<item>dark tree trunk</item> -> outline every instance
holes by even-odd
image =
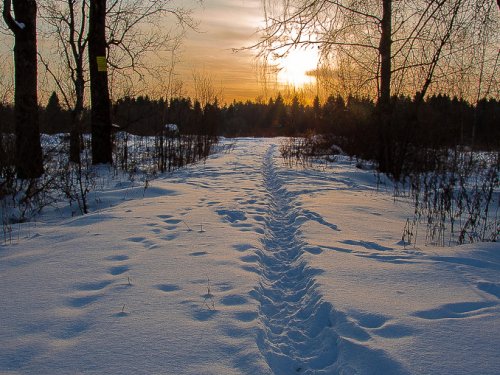
[[[392,149],[394,145],[392,145],[391,122],[391,48],[392,42],[391,38],[392,30],[392,0],[383,0],[383,12],[381,24],[381,35],[379,47],[379,52],[381,64],[380,67],[380,94],[377,105],[378,109],[378,117],[380,133],[379,144],[379,167],[382,172],[391,172],[393,161]]]
[[[75,67],[72,71],[72,77],[75,88],[76,101],[72,113],[72,124],[70,132],[70,161],[79,164],[81,163],[80,155],[83,142],[82,135],[82,127],[84,108],[85,76],[84,78],[84,52],[86,47],[87,41],[84,35],[85,31],[85,17],[86,3],[82,1],[81,6],[82,23],[78,29],[75,14],[75,0],[67,0],[69,15],[69,43],[71,47],[72,55],[75,63]],[[68,66],[72,65],[68,61]]]
[[[88,43],[91,92],[91,120],[92,142],[92,164],[98,164],[102,163],[107,164],[112,164],[111,122],[110,100],[109,96],[107,72],[105,68],[106,44],[105,28],[106,10],[106,0],[90,0],[89,26]]]
[[[390,88],[391,84],[391,48],[392,42],[391,38],[392,30],[392,0],[383,0],[383,15],[381,23],[381,36],[379,48],[379,52],[381,60],[380,73],[380,94],[379,103],[383,106],[389,106],[390,102],[391,92]]]
[[[81,148],[82,120],[84,109],[84,87],[83,66],[81,61],[78,60],[79,66],[76,71],[77,76],[75,80],[75,87],[76,101],[75,106],[72,112],[72,127],[70,133],[70,161],[78,164],[82,161],[80,160]]]
[[[70,131],[70,150],[69,157],[71,162],[79,164],[81,161],[80,153],[81,155],[81,113],[78,113],[74,110],[71,115],[72,117],[71,122],[72,120],[72,127]]]
[[[11,0],[4,0],[3,17],[9,28],[14,33],[15,39],[14,54],[15,76],[15,124],[16,146],[15,159],[17,176],[22,179],[37,178],[43,174],[43,162],[39,131],[37,89],[37,43],[36,24],[37,8],[35,0],[14,0],[13,5],[15,20],[11,15]]]

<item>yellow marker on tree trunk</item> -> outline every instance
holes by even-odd
[[[98,72],[106,72],[107,70],[107,64],[106,57],[104,56],[97,56],[96,59],[97,60]]]

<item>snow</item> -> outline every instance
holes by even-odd
[[[77,217],[63,217],[64,209],[48,211],[34,223],[19,224],[12,242],[0,246],[0,374],[8,374],[304,374],[499,374],[500,320],[500,247],[495,242],[445,248],[420,246],[406,248],[400,243],[403,226],[412,209],[407,201],[394,199],[389,181],[381,185],[371,171],[357,169],[354,162],[341,155],[328,168],[288,168],[278,156],[278,139],[238,139],[233,151],[212,156],[205,164],[194,165],[149,182],[149,187],[123,183],[99,192],[92,200],[94,213]]]
[[[14,21],[18,27],[22,30],[23,30],[27,27],[26,26],[23,22],[19,22],[16,20],[14,20]]]
[[[176,134],[179,132],[179,129],[177,124],[166,124],[164,128],[165,128],[166,131]]]

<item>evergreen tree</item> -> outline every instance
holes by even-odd
[[[42,131],[50,134],[63,131],[66,132],[64,113],[62,108],[60,104],[59,98],[56,92],[53,92],[49,99],[42,118]]]

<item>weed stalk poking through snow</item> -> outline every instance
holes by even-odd
[[[203,304],[208,310],[214,311],[215,309],[215,302],[213,294],[211,292],[211,285],[210,280],[207,276],[207,293],[205,294],[205,298]]]

